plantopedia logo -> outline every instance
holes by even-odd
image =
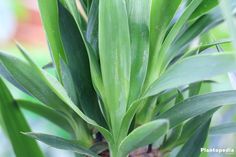
[[[235,153],[235,149],[233,148],[202,148],[200,149],[201,153],[212,153],[227,154],[234,154]]]

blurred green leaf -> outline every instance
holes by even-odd
[[[196,82],[189,85],[189,97],[191,97],[199,94],[202,84],[201,80],[200,82]]]
[[[205,14],[218,5],[218,0],[203,0],[203,1],[193,13],[190,18],[192,20],[197,18],[200,17]]]
[[[21,86],[15,79],[8,71],[4,66],[2,62],[0,62],[0,75],[3,77],[12,84],[20,90],[29,95],[31,94]]]
[[[236,3],[235,1],[231,0],[218,0],[220,1],[220,5],[222,9],[223,14],[225,18],[227,24],[230,32],[230,34],[232,37],[234,47],[236,50],[236,32],[235,27],[236,29],[235,21],[235,17],[234,19],[233,13]]]
[[[227,134],[236,133],[236,123],[235,123],[231,122],[233,123],[228,123],[222,124],[215,126],[211,127],[209,133],[210,135],[214,135]]]
[[[102,153],[102,152],[107,150],[108,148],[108,144],[105,142],[99,142],[95,143],[92,147],[91,145],[90,149],[91,150],[96,153],[98,154]]]
[[[30,137],[40,141],[50,146],[58,149],[67,150],[75,152],[79,154],[86,155],[92,157],[99,157],[98,155],[87,148],[84,147],[77,141],[68,140],[66,139],[51,135],[39,133],[32,133],[28,132],[24,133],[24,134]]]
[[[7,68],[18,82],[20,82],[23,87],[32,93],[33,97],[34,96],[45,104],[50,106],[54,109],[60,111],[61,111],[67,114],[71,114],[72,110],[76,113],[84,120],[88,123],[95,126],[99,129],[99,131],[103,132],[104,136],[108,139],[110,138],[110,134],[109,131],[104,128],[100,126],[93,120],[86,116],[70,99],[62,85],[54,78],[47,73],[42,71],[31,59],[22,48],[20,49],[25,58],[28,62],[28,64],[18,59],[8,55],[1,53],[0,54],[0,60]]]
[[[160,149],[164,148],[166,150],[171,150],[174,146],[176,142],[180,137],[183,129],[183,124],[179,124],[179,125],[172,129],[170,134],[167,138],[166,136],[166,139]],[[178,94],[175,100],[175,105],[178,104],[184,100],[184,97],[182,93],[178,90]]]
[[[63,116],[63,114],[56,111],[48,107],[35,102],[28,101],[24,100],[16,100],[17,104],[22,108],[32,112],[46,119],[55,124],[61,128],[69,132],[70,133],[72,133],[72,129],[68,122]]]
[[[31,130],[27,122],[19,108],[17,103],[14,100],[8,89],[4,83],[1,77],[0,78],[0,90],[1,88],[0,95],[0,112],[1,118],[4,124],[5,130],[10,140],[14,150],[16,157],[33,157],[31,156],[38,157],[43,157],[43,155],[39,147],[35,141],[31,139],[26,138],[25,136],[20,133],[23,132],[27,132],[31,131]]]
[[[0,59],[1,61],[10,73],[19,84],[30,93],[35,97],[45,104],[49,105],[58,110],[63,110],[65,106],[65,105],[51,90],[39,74],[28,64],[15,57],[2,53],[0,53]]]

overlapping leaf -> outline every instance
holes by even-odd
[[[130,89],[129,100],[129,104],[140,96],[142,88],[146,75],[147,68],[148,64],[149,54],[149,37],[150,7],[150,1],[136,0],[128,0],[127,2],[126,0],[127,6],[127,10],[129,22],[130,37],[131,45],[131,72]]]
[[[79,154],[86,155],[92,157],[100,157],[97,154],[88,149],[83,146],[77,141],[68,140],[66,139],[51,135],[44,134],[40,133],[23,133],[26,135],[30,137],[38,140],[48,145],[58,149],[69,150],[75,152]]]
[[[35,141],[26,137],[20,133],[23,132],[27,132],[31,131],[31,130],[17,103],[14,100],[8,89],[4,83],[1,77],[0,78],[0,90],[1,88],[0,95],[0,112],[1,118],[4,124],[5,130],[10,140],[14,150],[16,157],[33,157],[31,156],[39,157],[43,157],[43,155],[39,147]]]
[[[67,120],[63,117],[62,112],[61,114],[58,112],[48,107],[35,102],[28,101],[24,100],[18,100],[16,101],[19,106],[20,107],[27,110],[32,112],[46,119],[55,124],[61,128],[69,132],[69,133],[73,133],[72,128],[69,124]]]
[[[208,122],[203,123],[203,125],[195,131],[194,135],[191,137],[190,138],[185,144],[178,154],[177,157],[189,156],[194,157],[199,157],[200,153],[201,153],[200,151],[204,144],[207,138],[208,132],[208,131],[210,124],[211,120],[206,121]]]
[[[200,55],[192,57],[190,57],[180,61],[168,69],[160,78],[156,80],[146,92],[145,97],[155,95],[163,91],[164,90],[173,88],[202,80],[213,77],[214,76],[232,71],[234,71],[234,67],[236,66],[236,59],[233,53],[226,53],[222,54],[214,54]],[[192,72],[194,69],[194,73]]]
[[[169,120],[170,124],[170,128],[171,128],[188,119],[199,115],[216,108],[226,105],[232,105],[236,103],[236,96],[235,98],[236,91],[226,91],[222,92],[216,92],[198,96],[192,97],[187,99],[181,103],[175,106],[171,109],[167,111],[156,118],[166,118]],[[179,114],[174,114],[177,113]]]
[[[14,57],[1,53],[0,54],[0,61],[6,66],[8,70],[21,85],[26,89],[34,96],[45,104],[52,106],[55,110],[58,110],[63,112],[67,114],[71,114],[73,112],[77,113],[81,118],[90,124],[95,126],[99,128],[101,132],[103,132],[105,137],[109,139],[110,137],[110,133],[104,128],[98,125],[95,121],[91,119],[82,112],[81,111],[71,100],[62,86],[58,81],[47,73],[42,71],[31,59],[26,53],[23,49],[20,49],[25,58],[28,62],[28,64]]]
[[[149,67],[146,84],[148,85],[149,84],[153,82],[158,76],[158,72],[154,72],[156,71],[156,63],[158,62],[159,56],[159,52],[162,46],[162,44],[168,30],[169,25],[175,14],[181,2],[181,0],[177,0],[170,2],[166,0],[153,0],[151,5],[150,20],[150,53],[149,64],[148,68]]]
[[[93,87],[91,77],[89,61],[87,52],[82,38],[79,30],[73,18],[69,12],[59,3],[59,19],[60,19],[59,23],[61,34],[62,42],[68,62],[67,64],[70,71],[71,77],[72,75],[72,80],[67,80],[75,85],[73,87],[76,93],[78,105],[84,113],[105,127],[105,121],[101,113],[98,103],[97,95]]]
[[[147,146],[145,145],[151,144],[167,133],[169,126],[169,124],[167,120],[163,119],[164,120],[156,120],[143,125],[135,129],[121,142],[120,147],[119,149],[121,154],[123,154],[123,156],[125,156],[132,151],[140,147]]]
[[[101,66],[102,76],[104,86],[104,90],[105,96],[103,99],[106,107],[106,112],[109,112],[109,114],[114,132],[118,132],[121,121],[119,120],[124,116],[128,100],[129,88],[130,81],[131,61],[131,56],[130,39],[129,32],[128,17],[126,9],[126,5],[125,0],[101,0],[99,4],[99,54]],[[112,17],[111,13],[112,11]]]
[[[230,123],[222,124],[215,126],[211,127],[209,131],[210,134],[213,135],[229,134],[236,133],[236,123],[232,123],[234,122]]]
[[[56,64],[57,73],[59,74],[59,78],[61,78],[60,69],[60,59],[61,57],[66,60],[66,59],[63,48],[62,46],[60,33],[59,28],[58,8],[58,0],[49,0],[51,1],[43,0],[38,0],[42,21],[43,25],[44,25],[44,29],[46,33],[50,48],[53,58],[55,66]]]

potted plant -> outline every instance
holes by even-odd
[[[19,49],[24,57],[25,61],[19,59],[5,53],[0,53],[0,59],[1,75],[15,86],[39,101],[38,103],[24,100],[14,100],[1,78],[0,106],[2,118],[16,154],[19,157],[43,156],[35,141],[28,137],[32,137],[55,148],[73,151],[78,156],[90,156],[94,157],[103,156],[119,157],[134,156],[150,156],[161,157],[168,156],[170,152],[178,146],[182,146],[181,150],[177,153],[176,157],[198,157],[207,137],[212,116],[221,106],[236,104],[236,91],[224,91],[220,92],[202,91],[201,87],[214,83],[213,77],[222,74],[235,71],[236,63],[236,55],[232,52],[220,52],[206,53],[208,49],[222,44],[231,42],[231,40],[217,41],[212,42],[206,33],[225,20],[217,0],[171,0],[83,0],[79,1],[71,0],[38,0],[42,20],[47,37],[55,76],[50,75],[45,68],[40,68],[30,57],[22,46],[18,45]],[[19,108],[24,108],[38,114],[59,126],[71,135],[71,140],[51,135],[39,133],[32,133]],[[192,47],[194,41],[198,40],[197,44]],[[231,2],[235,7],[235,1]],[[210,133],[214,133],[213,127]]]

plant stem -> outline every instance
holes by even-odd
[[[125,157],[123,156],[122,155],[120,151],[119,153],[118,145],[116,144],[112,145],[109,146],[110,150],[109,148],[110,152],[110,157]]]

